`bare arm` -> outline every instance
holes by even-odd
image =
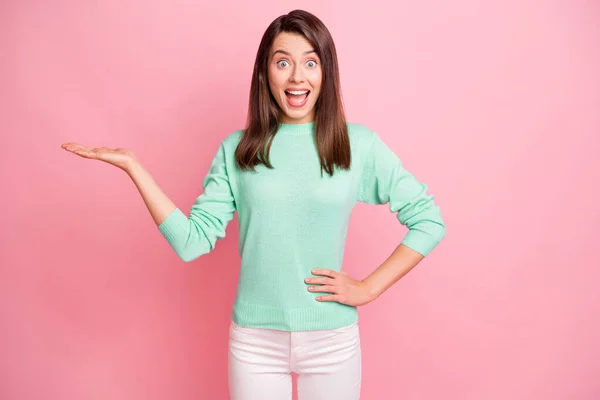
[[[167,196],[160,187],[154,180],[150,173],[138,162],[134,162],[125,170],[134,183],[142,197],[144,202],[157,226],[161,224],[177,207]]]
[[[374,271],[366,278],[362,282],[366,285],[366,289],[370,299],[374,299],[378,297],[417,265],[421,261],[425,258],[423,255],[401,243],[388,258]]]

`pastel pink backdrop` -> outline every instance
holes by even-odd
[[[188,264],[181,262],[157,230],[131,180],[119,169],[61,151],[60,144],[73,140],[90,146],[131,147],[172,200],[187,213],[201,190],[201,183],[219,142],[231,131],[243,127],[254,55],[262,33],[272,19],[297,7],[316,13],[330,29],[338,47],[344,98],[349,119],[375,129],[417,177],[427,183],[441,205],[448,228],[447,238],[421,264],[376,301],[359,309],[364,362],[362,399],[544,400],[600,398],[599,258],[600,106],[600,6],[593,1],[460,1],[384,2],[303,1],[217,2],[112,0],[100,2],[56,1],[5,1],[0,4],[0,106],[1,162],[0,399],[90,400],[227,399],[227,329],[239,271],[237,217],[214,252]],[[364,278],[390,254],[406,231],[385,206],[358,205],[351,220],[344,268],[357,278]]]

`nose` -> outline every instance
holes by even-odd
[[[290,82],[303,82],[304,80],[302,68],[297,65],[295,65],[290,76]]]

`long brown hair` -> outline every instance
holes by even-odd
[[[324,170],[332,176],[336,165],[342,169],[349,169],[351,160],[350,146],[345,115],[342,102],[337,55],[334,43],[330,33],[322,21],[312,14],[303,10],[294,10],[275,19],[266,30],[260,42],[255,61],[250,90],[247,125],[236,151],[236,161],[241,170],[254,170],[255,165],[262,164],[269,168],[274,168],[269,160],[269,150],[279,127],[279,116],[281,111],[270,90],[268,82],[268,66],[270,50],[277,35],[283,32],[303,35],[311,44],[321,61],[322,75],[321,91],[315,105],[314,133],[321,166],[321,176]]]

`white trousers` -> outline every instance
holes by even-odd
[[[230,400],[292,400],[292,372],[298,374],[297,387],[299,400],[358,400],[360,395],[361,379],[361,352],[358,322],[348,326],[330,330],[297,331],[293,332],[265,329],[240,327],[231,320],[229,332],[228,371]]]

